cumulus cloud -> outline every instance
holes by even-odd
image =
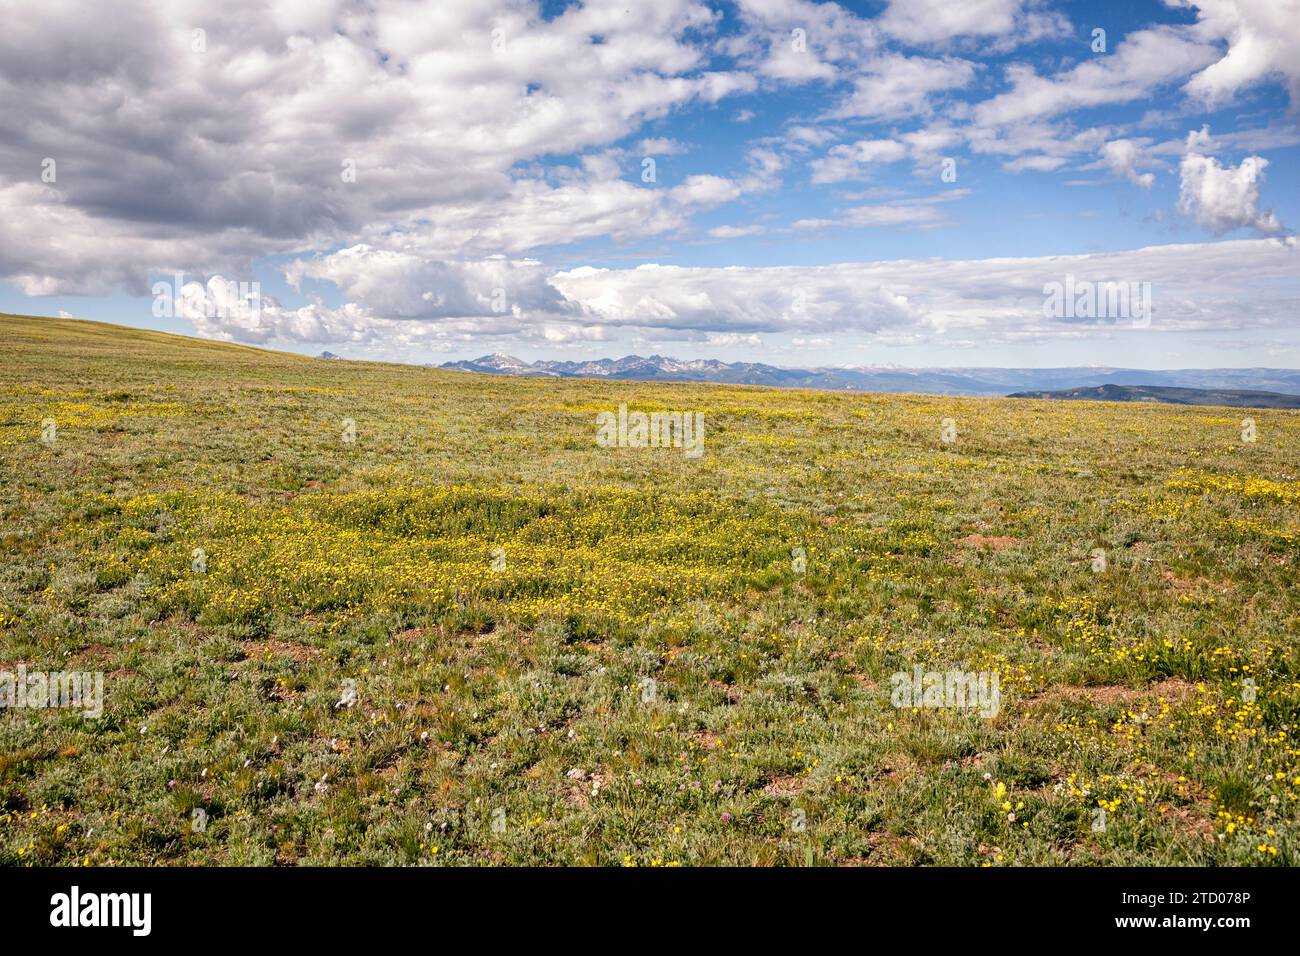
[[[1046,260],[875,263],[783,269],[702,270],[679,266],[558,272],[544,261],[594,242],[684,238],[701,212],[714,210],[710,240],[781,234],[805,238],[831,228],[933,229],[955,219],[941,204],[964,190],[926,199],[875,189],[835,198],[850,205],[791,223],[770,209],[742,218],[805,161],[814,186],[865,180],[906,159],[927,175],[959,148],[998,158],[1007,172],[1105,169],[1144,189],[1180,158],[1180,209],[1216,235],[1240,228],[1276,235],[1284,227],[1259,205],[1264,151],[1296,139],[1267,128],[1155,144],[1132,125],[1077,128],[1069,114],[1182,89],[1206,104],[1279,77],[1297,93],[1296,0],[1168,0],[1196,10],[1197,22],[1133,29],[1104,57],[1084,54],[1055,70],[1024,58],[1006,68],[998,93],[977,103],[977,84],[996,80],[976,59],[1070,29],[1045,1],[996,0],[888,2],[875,20],[816,0],[736,0],[734,8],[703,0],[589,0],[564,5],[515,0],[410,5],[406,0],[227,1],[219,19],[199,0],[9,0],[0,48],[0,277],[28,295],[149,291],[150,280],[177,272],[196,277],[179,304],[203,334],[251,342],[415,343],[436,350],[478,335],[530,338],[562,346],[602,340],[616,328],[748,345],[757,334],[794,331],[806,341],[838,330],[940,341],[944,334],[1043,335],[1037,291]],[[1273,300],[1234,279],[1295,263],[1294,246],[1284,243],[1140,250],[1124,260],[1075,263],[1105,273],[1144,268],[1194,299],[1266,319]],[[754,122],[756,135],[715,167],[670,119],[679,109],[719,107],[716,116]],[[249,277],[273,255],[308,305],[230,301],[228,276]],[[819,98],[811,109],[778,117],[782,97],[726,103],[726,98],[785,87]],[[1163,299],[1166,318],[1190,328],[1213,318]],[[1230,277],[1220,292],[1195,284],[1192,266]],[[642,179],[642,156],[656,157],[659,177]],[[42,180],[46,158],[58,174]]]
[[[1114,331],[1114,319],[1056,321],[1043,317],[1044,285],[1072,275],[1087,282],[1152,283],[1155,331],[1178,332],[1290,326],[1300,288],[1300,251],[1294,237],[1161,246],[1089,255],[961,260],[931,259],[827,265],[711,268],[650,264],[628,269],[581,267],[552,273],[539,262],[491,259],[473,263],[434,262],[362,246],[293,263],[286,273],[291,282],[326,281],[341,289],[349,301],[335,308],[317,302],[294,310],[267,299],[259,309],[243,308],[229,286],[188,291],[187,313],[205,335],[253,343],[331,342],[439,349],[488,335],[533,340],[559,346],[608,340],[618,329],[650,339],[746,343],[752,335],[855,336],[891,344],[953,345],[1081,337]]]
[[[482,335],[504,335],[557,342],[603,338],[603,329],[586,314],[581,304],[566,297],[550,283],[551,271],[535,260],[512,260],[500,255],[478,260],[435,261],[409,253],[361,245],[289,262],[284,271],[285,280],[294,290],[340,292],[347,301],[338,307],[325,304],[320,297],[304,307],[286,307],[271,296],[250,293],[254,284],[215,276],[206,281],[154,283],[155,311],[164,302],[165,313],[189,319],[203,336],[253,344],[286,344],[328,342],[395,347],[406,344],[439,351],[451,347],[451,343]]]
[[[997,38],[1000,49],[1068,32],[1069,24],[1064,16],[1054,11],[1039,9],[1040,5],[1024,0],[967,0],[957,3],[946,0],[891,0],[880,19],[882,28],[890,35],[913,44],[942,43],[963,37],[983,39]]]
[[[879,47],[881,40],[879,29],[874,22],[857,16],[834,2],[821,3],[810,0],[737,0],[737,6],[746,29],[738,35],[726,38],[720,45],[723,51],[738,58],[742,64],[768,79],[797,83],[833,81],[852,71],[855,65],[870,57]]]
[[[1152,172],[1139,172],[1138,167],[1142,159],[1142,143],[1129,139],[1117,139],[1106,142],[1102,147],[1101,152],[1102,162],[1115,173],[1125,177],[1134,184],[1144,189],[1150,189],[1156,179]]]
[[[886,164],[896,162],[906,157],[907,149],[903,143],[890,139],[859,140],[852,144],[842,144],[832,147],[825,156],[810,162],[811,181],[816,184],[829,183],[862,178],[872,164]]]
[[[211,274],[226,269],[245,276],[251,274],[253,259],[280,250],[278,240],[235,229],[211,234],[197,234],[182,223],[159,222],[148,229],[95,216],[68,201],[62,193],[30,182],[0,183],[0,278],[6,279],[26,295],[77,294],[107,294],[119,288],[141,296],[147,293],[149,275],[161,273]]]
[[[1055,76],[1041,76],[1028,65],[1014,64],[1006,72],[1013,89],[976,105],[973,120],[979,126],[1001,126],[1055,115],[1068,110],[1139,100],[1162,85],[1178,80],[1213,60],[1216,54],[1214,46],[1193,35],[1187,28],[1162,26],[1133,32],[1125,37],[1113,54],[1095,57]]]
[[[437,320],[467,317],[490,319],[513,317],[515,324],[524,314],[536,318],[563,317],[573,313],[573,306],[548,281],[547,270],[536,260],[511,260],[499,256],[476,261],[442,261],[425,259],[417,255],[359,245],[327,255],[294,261],[285,268],[285,279],[296,288],[301,288],[305,280],[325,280],[340,289],[349,300],[363,303],[368,310],[393,319]]]
[[[756,87],[754,78],[740,71],[711,69],[702,38],[715,29],[719,14],[700,0],[672,0],[636,5],[595,0],[544,18],[537,4],[504,0],[412,7],[397,0],[266,5],[256,0],[230,0],[216,19],[205,5],[189,0],[104,4],[15,0],[6,5],[0,56],[0,203],[24,214],[0,216],[0,273],[28,292],[101,292],[121,284],[138,291],[151,275],[176,269],[246,275],[252,258],[382,240],[446,257],[518,252],[539,244],[675,229],[694,208],[734,193],[716,178],[689,180],[675,190],[641,188],[589,156],[686,103],[710,103]],[[527,167],[541,157],[583,155],[572,176]],[[43,157],[57,162],[56,196],[40,193]]]
[[[553,281],[566,295],[578,301],[603,324],[665,330],[744,334],[793,330],[818,331],[846,330],[872,331],[914,318],[906,300],[878,286],[864,285],[852,268],[694,268],[645,264],[632,270],[610,270],[585,267],[556,274]]]
[[[855,118],[893,119],[931,111],[931,94],[968,86],[976,76],[976,65],[968,60],[952,57],[941,58],[911,57],[895,53],[872,60],[863,67],[861,74],[854,79],[854,89],[830,114],[834,119]]]
[[[1134,102],[1181,82],[1216,59],[1221,51],[1208,31],[1187,25],[1162,25],[1133,31],[1120,40],[1112,53],[1092,56],[1054,73],[1042,74],[1025,62],[1011,62],[1003,76],[1011,88],[974,104],[959,101],[942,120],[893,137],[908,144],[918,165],[926,155],[932,168],[934,151],[964,145],[976,153],[1004,156],[1003,169],[1013,173],[1054,171],[1077,159],[1102,152],[1102,163],[1143,188],[1149,174],[1135,167],[1131,176],[1123,164],[1131,158],[1126,145],[1107,147],[1108,142],[1128,139],[1107,125],[1076,129],[1063,116],[1077,111]],[[854,171],[844,150],[821,164],[822,174],[849,178]],[[950,4],[941,4],[945,12],[936,13],[935,36],[942,35],[963,16]],[[925,90],[917,89],[912,96],[916,114],[927,115],[930,107]],[[925,76],[923,61],[913,59],[908,69]],[[999,6],[1003,25],[1011,14],[1011,4]],[[936,81],[944,75],[933,65],[945,61],[929,61]],[[949,16],[950,27],[941,26]]]
[[[944,344],[963,339],[1006,342],[1061,335],[1079,336],[1115,325],[1113,320],[1065,323],[1043,317],[1043,286],[1069,275],[1092,282],[1151,282],[1153,289],[1155,331],[1178,331],[1291,323],[1300,279],[1300,255],[1294,238],[1160,246],[1121,252],[1071,256],[956,261],[939,259],[797,267],[697,268],[652,265],[626,270],[582,268],[556,274],[552,282],[596,321],[611,326],[745,334],[795,333],[800,335],[858,333],[887,340]]]
[[[1224,55],[1192,77],[1186,86],[1188,92],[1210,105],[1218,105],[1244,89],[1270,78],[1281,78],[1288,86],[1293,107],[1300,106],[1300,11],[1300,0],[1166,0],[1173,5],[1196,9],[1201,35],[1225,41],[1228,49]]]
[[[962,103],[948,113],[962,138],[974,152],[1012,156],[1003,166],[1009,171],[1050,170],[1107,147],[1106,142],[1124,138],[1112,127],[1075,130],[1062,116],[1077,111],[1135,102],[1179,86],[1202,105],[1218,106],[1238,91],[1267,81],[1280,80],[1290,88],[1293,109],[1300,100],[1300,9],[1300,0],[1166,0],[1167,4],[1197,10],[1196,24],[1159,25],[1132,31],[1118,40],[1112,51],[1091,56],[1054,73],[1042,74],[1025,62],[1013,62],[1004,73],[1010,89],[966,108]],[[976,5],[937,3],[934,10],[910,2],[897,8],[918,33],[936,40],[953,33]],[[1117,146],[1101,163],[1145,189],[1149,172],[1128,168],[1127,146]],[[1014,3],[994,1],[991,22],[1004,32]],[[1264,129],[1256,137],[1273,145],[1287,145],[1292,133]]]
[[[1239,228],[1249,228],[1266,235],[1280,232],[1284,229],[1272,211],[1259,211],[1259,183],[1269,161],[1257,156],[1246,157],[1238,166],[1223,166],[1213,157],[1203,155],[1197,150],[1208,143],[1208,133],[1205,129],[1188,135],[1188,150],[1180,164],[1180,181],[1179,210],[1216,235],[1221,235]]]
[[[1077,129],[1065,116],[1076,111],[1135,102],[1182,81],[1214,60],[1220,51],[1212,39],[1191,25],[1162,25],[1134,31],[1120,39],[1113,52],[1093,56],[1053,73],[1041,74],[1030,64],[1015,61],[1005,68],[1004,78],[1011,88],[974,104],[960,104],[944,120],[907,135],[935,136],[951,146],[954,138],[975,153],[1007,157],[1002,167],[1011,173],[1056,171],[1070,162],[1104,150],[1108,141],[1123,139],[1115,128],[1103,125]],[[1105,158],[1102,165],[1125,161],[1124,146],[1110,148],[1121,152]],[[1141,186],[1145,175],[1135,169],[1133,181]]]

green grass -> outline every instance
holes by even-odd
[[[1300,783],[1297,588],[1300,414],[1288,411],[783,391],[723,386],[492,378],[381,364],[324,361],[90,323],[0,316],[0,669],[103,671],[106,707],[98,721],[62,709],[0,711],[0,863],[75,864],[1296,864]],[[998,673],[1003,696],[999,713],[892,707],[889,675],[916,666]],[[706,452],[597,447],[595,415],[618,407],[703,413]],[[1256,419],[1258,441],[1242,442],[1242,415]],[[956,443],[940,440],[945,418],[957,424]]]

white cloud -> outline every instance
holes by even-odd
[[[1178,332],[1290,326],[1300,288],[1300,250],[1292,237],[1164,246],[1089,255],[961,260],[932,259],[812,266],[715,268],[647,265],[629,269],[579,268],[553,273],[533,260],[488,259],[470,263],[437,262],[361,247],[293,263],[286,274],[293,283],[311,279],[335,283],[350,301],[336,308],[317,303],[294,310],[265,302],[258,314],[238,309],[194,319],[205,335],[251,342],[330,342],[443,348],[471,337],[498,336],[562,344],[608,340],[619,328],[651,338],[717,336],[743,337],[782,334],[819,337],[868,336],[883,342],[952,345],[960,341],[1003,342],[1073,338],[1114,333],[1114,320],[1051,320],[1043,318],[1043,284],[1072,276],[1094,282],[1151,282],[1153,289],[1153,331]],[[496,290],[505,290],[504,311],[492,307]],[[912,209],[939,205],[915,201]]]
[[[254,261],[287,256],[286,273],[310,298],[319,282],[336,286],[346,304],[207,309],[229,291],[218,278],[192,288],[194,320],[204,334],[261,342],[421,343],[436,349],[475,335],[525,336],[564,346],[602,340],[620,324],[662,333],[744,337],[798,328],[811,335],[836,325],[878,334],[922,337],[957,328],[1046,335],[1020,306],[1019,277],[1041,271],[1042,261],[860,264],[816,270],[551,271],[543,249],[605,239],[624,243],[687,236],[695,215],[718,209],[713,240],[841,228],[929,229],[950,221],[941,201],[868,190],[835,198],[851,205],[785,226],[769,206],[746,222],[746,208],[774,194],[792,164],[807,161],[813,185],[873,179],[887,165],[909,160],[928,175],[959,149],[997,157],[1007,172],[1105,169],[1144,189],[1179,156],[1182,212],[1218,235],[1240,227],[1271,235],[1284,230],[1272,212],[1259,210],[1264,150],[1297,142],[1296,131],[1269,126],[1157,143],[1140,135],[1146,124],[1074,126],[1071,111],[1133,103],[1179,87],[1206,105],[1279,77],[1297,94],[1300,0],[1185,0],[1197,23],[1136,28],[1100,57],[1085,52],[1056,70],[1026,56],[1007,70],[1002,92],[974,105],[963,98],[986,76],[976,58],[1065,30],[1065,19],[1038,0],[918,0],[888,3],[875,21],[831,1],[737,0],[738,18],[703,0],[587,0],[542,11],[536,0],[411,4],[401,0],[282,2],[228,0],[218,20],[197,0],[9,0],[0,47],[0,276],[27,294],[143,292],[157,275],[251,277]],[[715,165],[669,121],[678,110],[793,84],[800,90],[797,108],[768,97],[759,134]],[[1293,245],[1226,245],[1221,254],[1198,247],[1132,253],[1140,268],[1170,271],[1170,283],[1225,308],[1234,292],[1264,315],[1271,301],[1229,281],[1222,295],[1189,279],[1183,264],[1254,275],[1247,259],[1295,264]],[[817,314],[785,310],[782,298],[795,281],[809,285]],[[753,121],[755,112],[727,103],[716,122]],[[658,182],[640,181],[643,155],[659,156]],[[1167,123],[1198,103],[1155,103]],[[57,158],[58,181],[41,183],[39,161]],[[192,49],[191,25],[206,24],[206,50]]]
[[[756,225],[738,226],[726,225],[712,228],[708,230],[708,235],[713,238],[720,239],[728,239],[760,235],[768,231],[764,226]]]
[[[1200,154],[1197,149],[1208,141],[1207,131],[1189,133],[1188,150],[1180,165],[1180,185],[1179,210],[1213,233],[1221,235],[1238,228],[1251,228],[1262,234],[1275,234],[1284,228],[1271,211],[1259,212],[1259,182],[1269,161],[1257,156],[1246,157],[1238,166],[1222,166],[1217,159]]]
[[[797,149],[820,146],[830,142],[835,138],[835,134],[821,127],[798,124],[789,127],[786,131],[785,141],[793,148]]]
[[[0,274],[26,295],[75,294],[107,294],[120,287],[140,296],[148,291],[146,264],[149,272],[171,274],[178,272],[207,275],[227,268],[242,275],[251,275],[253,258],[277,251],[275,240],[232,229],[210,236],[196,235],[182,226],[164,222],[144,230],[132,224],[96,218],[64,200],[62,196],[35,183],[0,184]]]
[[[495,257],[474,261],[436,261],[361,245],[327,255],[292,261],[285,270],[286,281],[297,290],[309,281],[326,282],[341,290],[349,301],[335,308],[318,301],[296,308],[282,306],[274,297],[246,297],[238,284],[217,275],[205,283],[189,281],[175,295],[175,313],[191,321],[202,336],[254,344],[341,343],[381,347],[390,353],[407,345],[438,351],[453,347],[451,343],[480,335],[506,335],[555,342],[603,338],[603,329],[583,315],[581,304],[565,298],[550,282],[550,272],[536,261]]]
[[[820,3],[809,0],[736,0],[746,30],[740,35],[726,39],[720,46],[725,52],[739,57],[742,63],[767,78],[797,83],[833,80],[871,55],[880,44],[879,30],[873,22],[859,17],[833,2]]]
[[[861,287],[852,271],[843,267],[801,268],[691,268],[647,264],[628,271],[583,268],[557,274],[552,281],[569,297],[581,302],[591,315],[606,325],[741,334],[795,330],[872,330],[907,321],[911,314],[905,301],[883,290]]]
[[[1113,329],[1114,320],[1070,321],[1043,318],[1043,285],[1071,274],[1084,281],[1151,282],[1155,312],[1151,329],[1165,332],[1288,325],[1294,321],[1294,303],[1300,283],[1300,253],[1294,238],[1160,246],[1117,252],[1085,255],[955,261],[940,259],[793,267],[697,268],[651,265],[625,270],[582,268],[556,274],[551,281],[558,289],[581,306],[589,321],[606,326],[760,334],[868,334],[891,340],[944,344],[959,336],[1001,342],[1103,333]]]
[[[1197,38],[1186,28],[1161,26],[1130,33],[1120,42],[1114,53],[1095,56],[1064,72],[1050,77],[1039,76],[1030,66],[1019,64],[1008,67],[1007,74],[1013,89],[976,105],[973,112],[974,122],[980,126],[1002,126],[1055,115],[1065,111],[1108,104],[1125,103],[1141,99],[1162,85],[1179,80],[1212,60],[1216,52],[1214,46]]]
[[[1116,139],[1103,144],[1101,151],[1102,162],[1116,174],[1125,176],[1132,183],[1144,189],[1150,189],[1156,179],[1152,172],[1139,172],[1138,167],[1142,159],[1142,148],[1144,144],[1131,139]]]
[[[655,137],[641,140],[634,148],[635,152],[643,156],[663,155],[668,156],[684,154],[688,151],[687,145],[677,140],[665,137]]]
[[[868,62],[854,81],[854,90],[829,114],[834,118],[859,118],[892,119],[927,112],[931,109],[929,98],[931,94],[968,86],[976,75],[976,66],[971,61],[952,57],[938,59],[890,54]]]
[[[906,157],[907,150],[903,143],[889,139],[859,140],[852,144],[842,144],[832,147],[825,156],[810,162],[811,180],[815,185],[863,178],[869,165],[893,163]]]
[[[759,347],[763,344],[761,337],[753,334],[745,335],[734,333],[709,333],[705,340],[708,345],[731,348],[740,346]]]
[[[912,156],[916,158],[927,156],[932,157],[961,143],[962,139],[961,133],[950,127],[939,125],[934,125],[902,134],[898,138],[907,145]]]
[[[1002,38],[999,49],[1006,49],[1023,42],[1030,42],[1050,36],[1058,36],[1068,31],[1068,21],[1058,13],[1036,9],[1037,4],[1023,0],[964,0],[960,3],[949,0],[891,0],[880,19],[881,27],[892,36],[913,44],[941,43],[963,37],[983,39]]]
[[[713,175],[700,174],[690,176],[682,183],[672,189],[670,194],[674,203],[684,207],[716,205],[736,198],[742,193],[737,184],[726,178]]]
[[[666,0],[636,5],[594,0],[545,19],[536,4],[511,0],[429,4],[416,11],[406,2],[280,4],[270,10],[259,0],[228,0],[219,20],[192,0],[104,4],[10,0],[0,41],[0,200],[10,215],[0,216],[0,273],[28,292],[103,292],[120,285],[139,291],[149,276],[173,270],[248,275],[253,258],[380,241],[435,257],[521,252],[539,244],[673,230],[698,207],[729,194],[718,180],[689,179],[675,190],[640,188],[591,155],[689,102],[707,104],[756,87],[754,76],[710,68],[707,42],[721,16],[700,0]],[[528,165],[561,154],[587,157],[569,179]],[[58,160],[57,197],[33,190],[42,156]],[[193,48],[191,28],[205,24],[202,49]]]
[[[470,317],[517,323],[523,317],[567,317],[574,308],[548,281],[548,271],[537,261],[492,257],[474,261],[437,261],[410,254],[358,245],[327,255],[293,261],[285,269],[286,280],[295,288],[301,288],[305,280],[324,280],[336,286],[351,300],[362,303],[366,309],[385,318],[435,320]]]
[[[1293,106],[1300,106],[1300,0],[1166,0],[1173,5],[1196,9],[1200,31],[1203,36],[1226,40],[1228,47],[1225,55],[1196,74],[1187,84],[1187,91],[1210,105],[1219,105],[1240,90],[1272,78],[1282,79],[1288,86]]]
[[[1060,156],[1038,155],[1028,155],[1004,163],[1003,168],[1010,172],[1018,173],[1025,171],[1048,172],[1056,170],[1066,162],[1065,158]]]
[[[835,218],[803,219],[793,222],[793,228],[804,230],[834,227],[865,228],[870,227],[914,227],[931,228],[947,222],[944,212],[933,204],[922,201],[900,201],[895,203],[873,204],[850,207],[840,210]]]
[[[756,146],[750,148],[746,155],[746,161],[749,167],[749,173],[738,182],[738,187],[744,192],[756,192],[774,188],[780,184],[780,174],[788,164],[788,157],[777,150],[764,146]]]
[[[1032,120],[1001,127],[972,126],[960,128],[973,152],[1019,158],[1005,162],[1003,167],[1011,171],[1030,169],[1041,171],[1059,168],[1067,162],[1083,155],[1094,154],[1115,134],[1113,128],[1102,126],[1073,131],[1064,125],[1045,120]]]

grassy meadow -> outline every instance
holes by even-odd
[[[1300,862],[1300,643],[1300,412],[771,390],[731,386],[494,378],[395,365],[320,360],[82,322],[0,316],[0,670],[103,672],[105,707],[97,720],[70,709],[0,709],[0,863],[8,865],[584,864],[589,865],[1295,865]],[[994,717],[963,709],[893,707],[890,676],[916,667],[998,674],[1002,704]],[[701,412],[706,450],[598,447],[595,417],[625,402],[632,410]]]

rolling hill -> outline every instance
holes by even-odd
[[[1096,387],[1076,388],[1058,391],[1026,391],[1013,393],[1007,397],[1061,400],[1080,400],[1126,402],[1152,402],[1185,405],[1262,408],[1300,409],[1300,396],[1274,392],[1239,389],[1210,389],[1106,384]]]
[[[0,678],[42,681],[0,719],[0,865],[611,865],[1295,865],[1300,844],[1296,656],[1300,412],[1262,408],[1248,443],[1235,413],[1183,405],[833,392],[703,383],[467,374],[408,365],[325,360],[90,323],[0,316]],[[622,414],[699,416],[704,453],[694,459],[670,442],[601,442],[599,419]],[[27,705],[68,672],[103,680],[97,708]],[[952,674],[980,688],[977,699],[919,692]]]

